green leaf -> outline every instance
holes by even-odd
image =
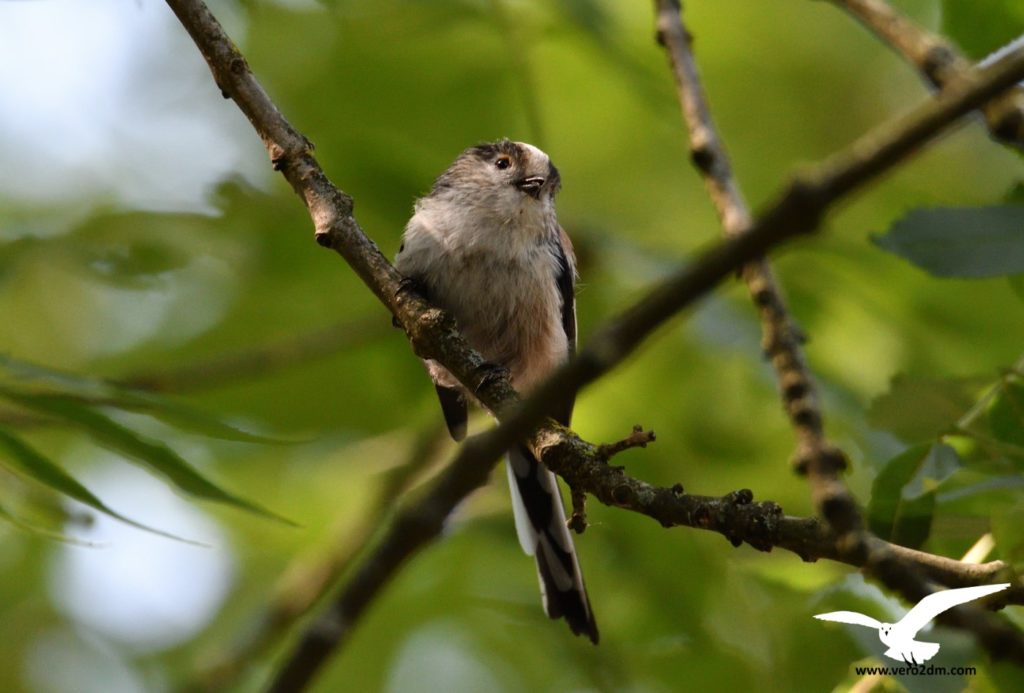
[[[27,521],[15,515],[0,505],[0,519],[22,530],[51,539],[70,544],[89,547],[96,547],[102,545],[97,543],[86,541],[62,534]]]
[[[290,444],[294,442],[247,432],[203,411],[158,394],[121,388],[115,388],[110,403],[120,409],[149,415],[173,427],[212,438],[229,441],[259,444],[278,445]]]
[[[0,354],[0,366],[17,381],[25,381],[45,387],[49,394],[94,401],[104,405],[152,416],[176,428],[213,438],[238,442],[266,444],[286,444],[290,441],[271,438],[241,430],[216,417],[167,397],[150,392],[119,386],[108,381],[49,368]]]
[[[988,413],[989,425],[993,435],[999,441],[1017,446],[1024,447],[1024,385],[1018,382],[1007,382],[1004,386]]]
[[[1024,523],[1024,499],[1009,507],[993,514],[992,521],[992,530],[1001,558],[1011,564],[1016,571],[1024,570],[1024,532],[1020,531]]]
[[[8,461],[6,466],[31,478],[57,492],[67,496],[109,516],[142,530],[187,543],[200,544],[148,526],[133,520],[111,509],[71,475],[16,436],[0,428],[0,446],[7,454],[2,457]]]
[[[892,378],[889,391],[873,400],[868,411],[868,420],[874,428],[891,432],[909,444],[928,440],[947,430],[970,409],[977,399],[978,390],[991,383],[991,378],[972,377],[939,379],[923,379],[900,374]]]
[[[959,455],[953,447],[947,444],[940,443],[931,446],[929,452],[918,466],[914,475],[905,485],[901,492],[901,497],[906,500],[913,501],[928,494],[933,494],[939,486],[961,468],[962,462]]]
[[[158,473],[183,492],[193,497],[229,505],[292,525],[295,523],[254,502],[224,490],[207,479],[170,448],[158,442],[146,439],[93,408],[60,396],[40,394],[27,394],[0,388],[0,394],[25,407],[75,425],[83,429],[99,443],[141,463],[151,471]]]
[[[987,477],[980,481],[967,484],[959,487],[946,490],[939,494],[937,500],[941,503],[950,503],[972,498],[983,497],[986,509],[990,510],[993,502],[1003,502],[1003,498],[1014,498],[1024,486],[1024,477],[1018,474]],[[981,516],[975,513],[970,513],[971,516]],[[986,518],[990,513],[986,512]]]
[[[84,397],[101,397],[107,392],[101,381],[94,379],[16,359],[5,354],[0,354],[0,366],[8,377],[4,380],[28,381],[37,384],[55,387],[66,393]]]
[[[943,0],[941,29],[942,33],[952,38],[968,56],[977,60],[982,58],[1024,33],[1024,5],[1017,0]]]
[[[929,536],[935,504],[935,489],[961,466],[960,459],[953,447],[943,444],[921,444],[910,448],[885,464],[873,482],[871,500],[868,506],[868,517],[870,529],[878,536],[898,544],[914,548],[920,547]]]
[[[905,259],[938,277],[981,278],[1024,273],[1024,205],[998,205],[973,208],[939,208],[914,210],[899,220],[883,235],[872,236],[872,240],[880,247]]]

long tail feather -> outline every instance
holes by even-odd
[[[534,459],[529,450],[522,446],[517,446],[510,451],[508,458],[508,471],[517,531],[521,545],[526,553],[535,556],[545,612],[553,619],[564,618],[574,634],[586,634],[595,645],[599,637],[571,536],[567,527],[565,514],[555,475]]]

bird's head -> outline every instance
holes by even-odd
[[[550,202],[560,188],[560,175],[547,154],[533,145],[504,139],[497,142],[480,144],[465,150],[436,181],[431,195],[450,193],[467,193],[488,198],[494,201],[512,205],[521,205],[531,201]]]

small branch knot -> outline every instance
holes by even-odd
[[[773,306],[777,303],[775,291],[771,287],[765,286],[759,286],[753,293],[752,298],[755,304],[760,308],[767,308]]]
[[[787,402],[799,400],[809,394],[810,386],[803,371],[793,370],[787,372],[780,378],[782,387],[782,393],[784,398]]]
[[[711,146],[710,142],[705,139],[698,142],[694,142],[691,147],[690,154],[691,160],[698,170],[706,175],[712,171],[716,160],[716,150]]]
[[[948,45],[941,43],[937,43],[929,48],[926,53],[922,65],[922,70],[928,78],[933,84],[940,85],[944,82],[946,77],[945,72],[956,60],[956,56]]]
[[[792,460],[792,464],[796,473],[802,475],[806,475],[813,469],[819,474],[834,476],[841,474],[848,468],[848,461],[842,450],[830,444],[826,444],[822,446],[802,446]]]
[[[820,430],[822,426],[822,422],[821,415],[814,402],[804,399],[797,399],[789,402],[791,409],[791,417],[798,426],[814,430]]]
[[[739,506],[748,505],[753,502],[753,492],[749,489],[742,489],[733,491],[723,496],[723,500],[730,504]]]
[[[859,510],[856,503],[845,487],[834,481],[822,485],[822,489],[814,494],[816,503],[822,516],[839,536],[857,533],[861,526],[861,519]]]
[[[613,502],[618,505],[623,506],[629,505],[632,501],[634,496],[633,490],[626,484],[622,484],[617,486],[613,489],[611,494]]]

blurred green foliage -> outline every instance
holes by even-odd
[[[211,212],[147,212],[92,198],[48,205],[0,193],[0,352],[10,355],[1,383],[20,383],[10,364],[38,363],[42,373],[80,374],[47,387],[51,410],[9,397],[0,401],[5,455],[0,461],[0,680],[5,690],[58,690],[33,662],[50,652],[72,653],[81,691],[174,687],[252,630],[292,561],[313,562],[360,531],[375,494],[440,418],[428,378],[388,316],[339,258],[316,246],[304,208],[283,181],[241,171],[210,192]],[[505,136],[541,145],[563,172],[558,215],[577,245],[582,281],[578,299],[581,339],[720,232],[688,155],[676,99],[647,4],[605,1],[335,0],[320,2],[214,2],[261,81],[290,121],[316,144],[316,154],[332,179],[355,198],[357,218],[386,254],[393,255],[413,201],[464,147]],[[502,474],[459,509],[444,539],[408,564],[372,607],[352,640],[317,683],[319,691],[822,690],[852,685],[851,663],[880,652],[878,644],[812,620],[813,613],[886,600],[843,566],[733,548],[720,537],[686,529],[663,530],[648,519],[590,503],[590,528],[577,542],[603,640],[596,649],[542,615],[531,561],[518,551]],[[853,458],[849,482],[882,534],[944,555],[960,556],[986,532],[995,533],[995,556],[1020,564],[1024,452],[1023,298],[1018,277],[938,279],[870,242],[902,217],[916,234],[935,230],[913,209],[995,206],[1021,179],[1020,158],[990,142],[979,122],[944,138],[828,217],[823,234],[777,253],[777,266],[820,384],[829,433]],[[746,487],[797,516],[811,513],[808,489],[788,468],[793,445],[745,290],[731,282],[580,396],[573,425],[595,443],[619,439],[637,422],[658,433],[657,444],[618,459],[638,478],[710,495]],[[821,158],[929,93],[909,67],[826,2],[686,2],[686,14],[712,107],[748,200],[760,209],[798,164]],[[198,550],[228,555],[237,566],[229,594],[200,631],[172,646],[142,651],[93,632],[62,605],[62,556],[101,549],[65,546],[3,522],[3,515],[83,541],[94,539],[88,521],[55,491],[189,540],[202,541],[155,515],[124,510],[87,482],[106,461],[94,448],[105,443],[129,457],[180,466],[302,525],[295,528],[214,504],[191,502],[223,530],[226,543]],[[265,348],[279,357],[227,381],[174,383],[174,370]],[[949,25],[942,11],[1001,17],[997,5],[913,0],[898,5],[928,26]],[[982,666],[976,691],[1022,685],[1020,672],[988,667],[967,640],[949,657]],[[248,664],[237,686],[256,691],[294,638],[286,638]],[[283,349],[340,322],[352,325],[335,352]],[[996,47],[1006,39],[1001,21],[976,22],[971,45]],[[101,380],[162,383],[160,396]],[[960,254],[932,235],[928,250],[946,261]],[[161,98],[169,85],[140,79],[142,93]],[[1019,224],[998,235],[1020,252]],[[239,117],[236,126],[257,152],[262,144]],[[105,688],[114,670],[135,684]],[[904,680],[897,685],[924,691],[937,682]],[[211,83],[200,98],[219,99]]]
[[[1019,3],[1000,0],[943,0],[941,28],[972,58],[981,59],[1024,33],[1024,6]]]

